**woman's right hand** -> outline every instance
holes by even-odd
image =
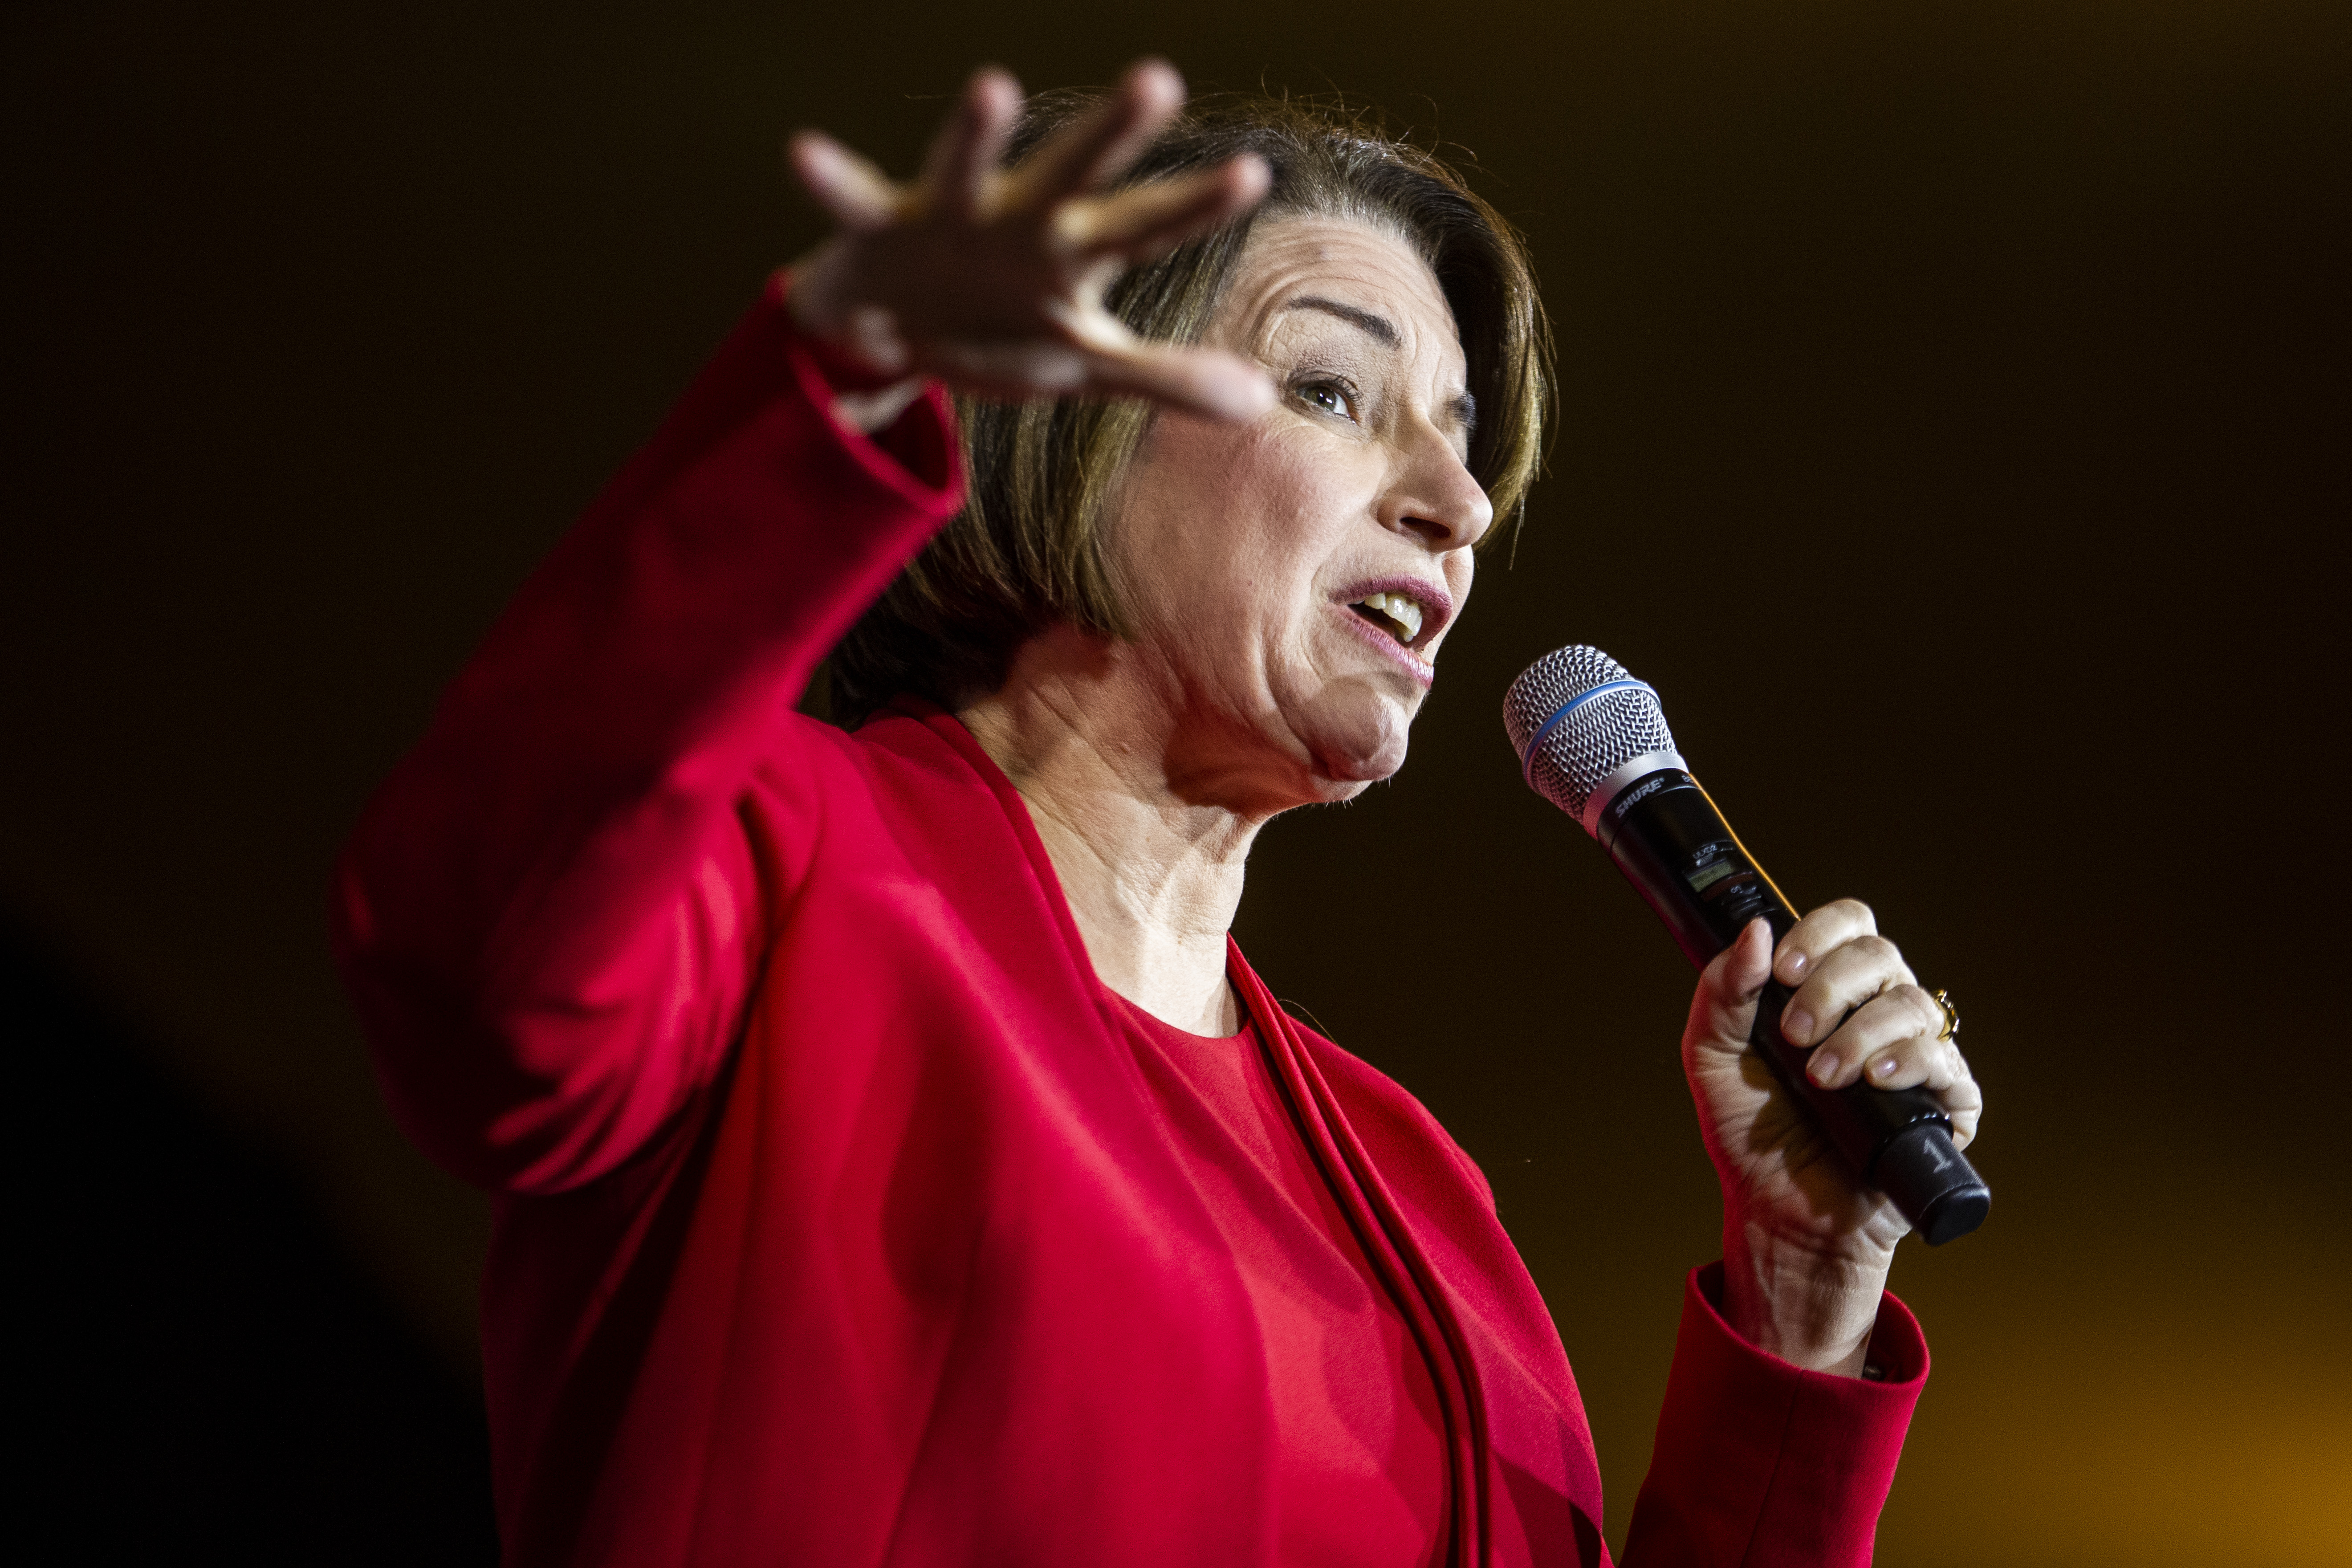
[[[1013,169],[999,167],[1021,101],[1019,86],[1002,69],[980,70],[933,144],[920,179],[902,187],[843,145],[812,130],[794,136],[789,151],[793,171],[841,225],[838,232],[792,270],[788,304],[799,326],[879,384],[933,375],[960,389],[1000,396],[1134,395],[1223,418],[1252,418],[1273,404],[1275,390],[1261,369],[1230,353],[1141,341],[1103,307],[1103,292],[1124,267],[1157,255],[1247,210],[1265,195],[1270,176],[1261,159],[1244,155],[1210,171],[1103,195],[1106,184],[1136,159],[1182,102],[1182,81],[1166,63],[1148,60],[1129,69],[1111,100],[1056,132]]]

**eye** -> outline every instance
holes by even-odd
[[[1316,376],[1295,384],[1292,395],[1317,410],[1355,422],[1358,420],[1356,390],[1345,379],[1328,376]]]

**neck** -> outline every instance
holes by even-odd
[[[1205,797],[1176,761],[1177,706],[1160,692],[1134,650],[1065,630],[1044,633],[1023,648],[1003,689],[963,709],[959,716],[1022,795],[1052,862],[1096,972],[1108,987],[1168,1024],[1200,1035],[1224,1036],[1241,1027],[1239,1009],[1226,977],[1226,935],[1243,891],[1246,858],[1256,833],[1272,814],[1240,811]]]

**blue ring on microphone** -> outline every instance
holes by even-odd
[[[1630,677],[1599,684],[1584,691],[1558,709],[1529,740],[1523,754],[1523,781],[1532,789],[1532,767],[1543,741],[1559,724],[1582,707],[1597,699],[1615,692],[1634,689],[1649,692],[1654,701],[1657,693],[1648,684]]]

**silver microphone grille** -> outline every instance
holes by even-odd
[[[1654,692],[1600,649],[1580,645],[1555,650],[1528,668],[1510,686],[1504,702],[1504,724],[1529,786],[1581,822],[1592,794],[1623,764],[1649,753],[1674,753],[1675,744]]]

